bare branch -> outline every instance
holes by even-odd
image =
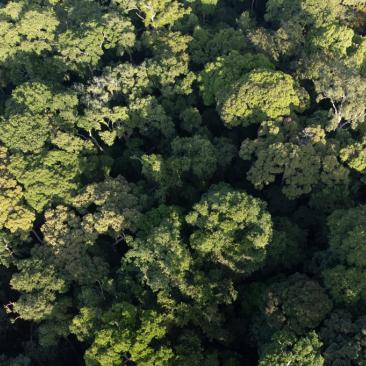
[[[41,244],[44,244],[43,240],[41,238],[38,233],[34,230],[32,230],[32,234],[36,237],[37,241]]]

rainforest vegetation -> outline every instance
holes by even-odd
[[[0,366],[366,366],[366,0],[3,0],[0,5]]]

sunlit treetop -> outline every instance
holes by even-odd
[[[233,84],[231,88],[225,90],[218,98],[218,110],[225,124],[229,127],[241,125],[246,126],[253,123],[257,123],[266,119],[274,119],[284,116],[288,116],[297,111],[302,112],[308,107],[309,97],[305,90],[299,86],[297,82],[289,75],[279,71],[254,70],[246,75],[237,82]],[[277,97],[281,94],[281,98]]]
[[[194,206],[192,211],[187,215],[186,220],[193,228],[193,232],[190,238],[191,245],[197,252],[211,260],[239,272],[249,274],[262,266],[266,253],[266,248],[272,236],[272,225],[271,218],[263,202],[243,192],[235,190],[224,184],[212,186],[208,192],[202,196],[201,201]]]

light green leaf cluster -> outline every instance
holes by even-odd
[[[143,39],[153,52],[153,58],[146,61],[147,71],[154,84],[160,84],[162,92],[167,95],[171,95],[175,93],[187,95],[192,93],[192,84],[196,77],[194,73],[189,70],[189,61],[188,46],[192,39],[190,35],[185,35],[180,32],[164,31],[158,32],[146,32]]]
[[[70,325],[70,330],[80,341],[84,341],[92,339],[92,335],[97,323],[100,318],[100,312],[98,309],[89,307],[81,307],[79,314],[74,317]]]
[[[225,124],[229,127],[241,125],[246,126],[253,123],[257,123],[267,119],[275,119],[279,117],[291,115],[293,111],[304,111],[308,105],[309,97],[306,91],[298,85],[296,81],[289,75],[279,71],[274,71],[254,70],[246,75],[239,81],[219,96],[218,110]],[[277,97],[281,94],[281,98]]]
[[[206,64],[204,69],[201,73],[199,78],[200,84],[200,91],[205,105],[209,105],[214,104],[223,89],[228,88],[244,75],[246,73],[254,69],[273,69],[273,65],[267,57],[261,54],[252,54],[248,53],[243,55],[236,51],[232,51],[229,55],[222,57],[218,57],[214,62]]]
[[[2,45],[0,52],[0,63],[7,62],[19,54],[28,53],[40,54],[45,51],[50,51],[52,48],[52,44],[55,40],[56,36],[56,29],[60,23],[53,9],[31,8],[27,9],[27,5],[17,2],[11,1],[4,7],[0,9],[0,42]]]
[[[158,315],[156,311],[150,310],[141,310],[126,302],[114,304],[110,310],[102,316],[102,326],[100,330],[96,332],[94,341],[90,348],[85,352],[85,361],[87,366],[117,366],[124,362],[130,361],[142,366],[167,366],[169,361],[173,355],[172,350],[164,346],[158,347],[153,347],[152,344],[157,342],[164,337],[167,331],[164,325],[164,320],[162,315]]]
[[[73,282],[84,286],[89,285],[101,280],[105,277],[108,270],[108,266],[101,258],[90,255],[89,251],[93,246],[98,236],[96,232],[86,224],[83,221],[74,211],[64,206],[57,206],[56,208],[47,210],[44,215],[45,221],[41,228],[43,236],[43,246],[34,248],[33,257],[38,256],[42,258],[46,258],[48,262],[53,264],[58,272],[59,276],[69,283]]]
[[[171,136],[174,132],[174,126],[170,117],[168,117],[164,109],[160,104],[157,98],[151,95],[152,82],[149,78],[149,68],[145,62],[138,66],[135,66],[128,63],[121,64],[115,67],[107,67],[101,76],[93,78],[91,82],[85,86],[80,86],[79,89],[81,103],[87,108],[84,114],[79,119],[78,126],[91,133],[95,130],[105,143],[109,144],[115,141],[115,138],[127,138],[137,131],[144,135],[160,133],[164,136]],[[125,105],[110,106],[111,101],[115,98],[120,98],[121,94],[126,101]]]
[[[90,140],[86,140],[67,132],[57,131],[55,135],[51,140],[51,143],[56,146],[60,149],[65,151],[69,153],[73,153],[78,154],[83,152],[91,154],[95,152],[95,146]]]
[[[159,28],[166,26],[171,26],[178,20],[191,12],[191,9],[180,2],[176,0],[137,0],[137,6],[144,15],[144,23],[146,27]]]
[[[327,27],[314,32],[309,41],[311,46],[322,49],[326,52],[329,51],[333,53],[342,57],[347,57],[347,50],[353,45],[354,31],[346,26],[339,26],[335,24],[332,24]]]
[[[88,65],[95,67],[104,53],[105,49],[113,48],[117,47],[121,55],[132,47],[135,42],[134,28],[130,20],[120,17],[115,14],[106,14],[100,18],[100,21],[90,21],[82,24],[85,31],[81,32],[75,29],[67,30],[59,35],[58,40],[58,47],[60,54],[60,59],[69,67],[75,71]]]
[[[14,89],[12,96],[7,102],[5,110],[5,118],[0,118],[0,139],[9,149],[17,151],[39,153],[50,137],[53,128],[71,128],[75,122],[75,108],[78,102],[76,96],[71,93],[63,93],[53,92],[47,85],[37,82],[33,83],[25,83]]]
[[[24,195],[25,199],[32,208],[39,212],[50,202],[63,202],[71,198],[71,194],[77,187],[77,178],[80,171],[80,163],[78,158],[75,154],[60,150],[54,150],[44,154],[27,157],[20,155],[14,155],[11,159],[9,166],[9,170],[24,187]]]
[[[340,151],[340,157],[343,162],[347,163],[348,166],[353,169],[360,173],[364,173],[366,169],[366,138],[364,137],[360,142],[356,142],[347,146]]]

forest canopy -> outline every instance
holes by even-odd
[[[0,8],[0,366],[366,366],[366,0],[2,0]]]

